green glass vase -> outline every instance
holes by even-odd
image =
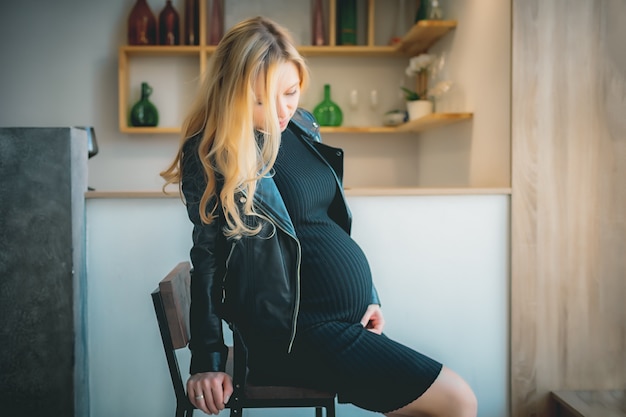
[[[159,117],[158,111],[156,107],[149,99],[149,97],[153,91],[151,86],[147,82],[142,82],[141,87],[141,99],[131,108],[130,117],[130,122],[131,126],[140,127],[149,127],[158,125]]]
[[[320,126],[340,126],[343,120],[343,116],[341,108],[336,103],[331,100],[331,88],[329,84],[324,84],[324,99],[314,108],[313,113]]]

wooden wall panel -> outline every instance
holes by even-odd
[[[550,415],[548,392],[559,389],[626,389],[626,46],[626,30],[622,24],[626,14],[626,0],[513,0],[512,116],[512,248],[511,319],[511,400],[513,417]]]

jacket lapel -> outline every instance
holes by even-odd
[[[293,236],[296,236],[294,227],[281,195],[272,177],[266,176],[257,182],[257,187],[254,198],[255,206],[260,209],[269,216],[282,228]]]

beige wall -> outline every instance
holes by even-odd
[[[626,3],[621,0],[513,0],[512,167],[512,237],[511,344],[512,416],[549,416],[548,392],[557,389],[626,389],[626,192],[626,30],[623,25]]]
[[[50,126],[93,125],[96,129],[101,152],[89,161],[89,183],[98,190],[159,190],[163,182],[158,173],[170,162],[178,144],[177,134],[129,134],[118,131],[118,48],[126,42],[126,21],[134,0],[81,1],[75,0],[44,2],[38,0],[0,1],[0,36],[11,41],[0,43],[1,56],[5,58],[0,79],[0,126]],[[440,112],[474,112],[474,119],[421,134],[324,134],[324,140],[329,144],[344,147],[347,155],[345,181],[349,187],[384,186],[417,187],[510,187],[510,0],[445,0],[442,4],[447,18],[458,20],[458,26],[433,47],[433,52],[446,52],[447,62],[442,77],[455,81],[455,87],[436,105]],[[343,109],[345,125],[380,125],[385,111],[405,107],[399,85],[412,85],[415,80],[404,75],[408,57],[337,57],[315,56],[307,58],[312,70],[312,86],[303,98],[302,106],[311,109],[322,100],[323,84],[331,82],[333,98]],[[179,126],[196,86],[199,64],[197,56],[176,54],[172,56],[144,56],[133,59],[128,71],[132,87],[128,97],[132,105],[138,99],[141,81],[148,81],[154,89],[151,99],[158,108],[161,126]],[[226,27],[246,15],[265,14],[288,26],[300,41],[310,40],[308,12],[311,0],[227,0],[226,5]],[[376,0],[377,43],[383,45],[391,34],[398,0]],[[166,3],[162,0],[147,0],[155,14],[160,12]],[[352,91],[358,91],[358,104],[351,107],[349,98]],[[372,107],[370,100],[371,91],[377,91],[378,103]],[[178,12],[183,10],[184,0],[173,0]],[[405,1],[407,8],[414,7],[416,2]],[[415,14],[408,11],[406,18],[410,22]]]

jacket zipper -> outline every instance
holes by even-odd
[[[226,292],[225,288],[226,282],[226,278],[228,274],[229,266],[231,257],[234,251],[235,246],[235,242],[232,242],[231,245],[229,253],[226,259],[225,266],[225,270],[224,274],[222,278],[222,286],[221,284],[222,295],[221,299],[222,305],[225,301],[226,297]]]
[[[289,341],[288,348],[288,353],[291,352],[296,335],[296,331],[297,319],[299,314],[300,296],[300,277],[301,255],[301,246],[299,241],[296,236],[290,233],[276,222],[276,219],[274,219],[274,224],[279,228],[287,235],[291,237],[296,243],[298,248],[297,255],[296,297],[293,317],[292,322],[292,333]]]

